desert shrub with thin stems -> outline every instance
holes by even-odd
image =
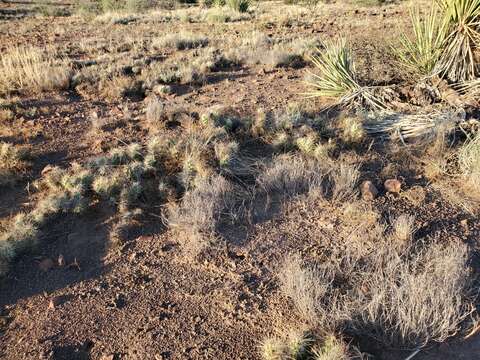
[[[443,27],[445,34],[444,49],[437,69],[446,75],[451,80],[457,82],[461,82],[474,79],[476,72],[476,63],[474,51],[480,46],[480,0],[436,0],[442,10],[443,20]]]
[[[468,139],[462,146],[459,151],[458,158],[459,162],[460,170],[465,179],[469,185],[474,186],[472,187],[480,191],[480,131],[476,135]]]
[[[307,264],[297,256],[287,259],[280,276],[283,291],[292,301],[302,318],[314,328],[332,332],[345,331],[358,336],[367,336],[386,346],[407,346],[422,347],[432,341],[441,342],[456,333],[473,308],[473,293],[471,272],[468,266],[469,251],[467,245],[456,242],[442,243],[438,240],[428,243],[407,246],[393,243],[386,238],[371,238],[372,244],[365,243],[362,248],[338,245],[330,248],[319,264]]]
[[[236,197],[234,185],[220,175],[216,175],[209,177],[204,177],[198,178],[194,187],[186,192],[179,204],[174,204],[170,206],[167,221],[170,227],[184,236],[184,248],[187,253],[194,256],[198,255],[208,244],[215,241],[217,234],[218,228],[223,221],[228,221],[235,217],[236,209]]]
[[[311,60],[318,73],[311,73],[312,79],[306,83],[312,88],[305,95],[308,97],[328,97],[338,99],[338,103],[345,105],[358,104],[363,104],[376,109],[382,109],[387,106],[376,96],[372,93],[371,89],[360,85],[355,68],[352,52],[345,39],[340,38],[334,41],[327,41],[324,45],[324,49],[318,49],[317,55],[311,56]]]
[[[40,91],[66,88],[70,85],[71,69],[68,61],[64,59],[56,59],[51,52],[31,47],[13,47],[2,52],[0,59],[0,94],[4,94],[16,91]]]
[[[285,155],[278,155],[261,173],[257,178],[257,185],[260,190],[266,194],[273,195],[280,195],[286,198],[293,197],[314,190],[320,190],[322,187],[322,183],[327,171],[324,164],[314,159],[306,159],[300,156]]]
[[[413,39],[405,34],[401,34],[400,39],[400,48],[393,48],[394,52],[400,61],[408,71],[423,76],[428,76],[433,74],[442,55],[445,38],[445,32],[443,28],[444,24],[439,17],[438,9],[433,6],[430,12],[424,20],[420,15],[419,8],[412,9],[410,12],[411,21],[413,26]]]

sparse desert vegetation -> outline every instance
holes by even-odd
[[[0,1],[0,306],[0,358],[9,359],[258,359],[268,360],[439,359],[477,359],[480,348],[478,313],[480,210],[480,2],[476,0],[367,1],[133,0],[68,1]]]

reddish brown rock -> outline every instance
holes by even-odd
[[[384,186],[387,192],[398,194],[401,190],[401,183],[399,180],[395,179],[389,179],[385,181]]]
[[[360,188],[362,197],[365,200],[370,201],[376,198],[378,194],[378,190],[372,182],[367,180],[362,183]]]

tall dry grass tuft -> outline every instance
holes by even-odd
[[[469,186],[478,191],[480,190],[480,131],[475,136],[471,138],[460,148],[458,158],[461,172],[464,177],[464,179]]]
[[[5,94],[16,91],[43,91],[57,89],[63,89],[69,86],[71,74],[71,68],[69,62],[64,59],[57,59],[51,52],[32,47],[13,47],[4,51],[0,58],[0,94]]]
[[[326,258],[319,264],[306,264],[297,256],[287,259],[280,276],[283,291],[292,301],[302,318],[314,328],[332,332],[343,331],[362,337],[368,336],[384,346],[405,346],[422,347],[432,341],[442,341],[458,332],[461,323],[470,313],[473,307],[471,274],[468,265],[469,250],[465,244],[454,242],[444,244],[439,241],[411,246],[398,245],[385,238],[379,239],[362,251],[346,246],[341,249],[332,248],[324,254]]]
[[[196,179],[195,186],[186,192],[180,204],[175,204],[169,207],[169,212],[167,221],[170,227],[180,233],[184,238],[184,248],[189,255],[197,256],[210,243],[214,242],[221,223],[235,218],[236,208],[236,196],[238,196],[232,184],[220,175],[213,175],[215,176],[205,178],[201,177]]]

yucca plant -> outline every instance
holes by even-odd
[[[445,37],[444,24],[439,18],[437,9],[433,6],[430,12],[425,19],[422,19],[419,8],[412,9],[410,15],[413,27],[413,40],[403,33],[400,38],[401,47],[393,50],[396,55],[405,68],[413,73],[423,76],[428,76],[433,74],[442,55]]]
[[[324,50],[317,49],[318,55],[311,56],[311,60],[318,73],[311,73],[313,79],[306,83],[310,86],[310,90],[304,94],[308,97],[324,97],[337,98],[339,103],[344,105],[359,104],[364,104],[373,108],[384,108],[387,106],[372,93],[370,88],[362,86],[359,83],[351,50],[344,39],[339,39],[334,41],[329,41],[324,43]]]
[[[444,50],[438,65],[437,70],[453,81],[460,82],[471,80],[475,77],[476,67],[476,63],[474,53],[476,48],[480,47],[480,0],[436,0],[443,12],[443,29],[445,33]]]

